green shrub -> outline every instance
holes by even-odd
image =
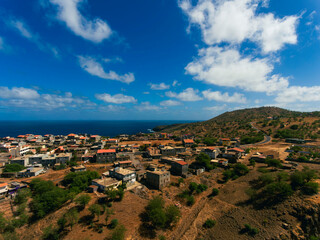
[[[113,219],[112,221],[111,219],[110,228],[112,229],[116,228],[119,222],[117,219]]]
[[[216,222],[215,220],[208,218],[203,225],[204,228],[211,228],[215,226]]]
[[[15,163],[11,164],[8,164],[4,166],[3,172],[18,172],[23,170],[24,168],[25,170],[25,167],[19,164]]]
[[[217,196],[219,194],[219,190],[217,188],[213,188],[212,191],[211,196]]]
[[[195,200],[193,196],[187,196],[186,198],[187,202],[187,206],[192,206],[195,202]]]
[[[121,225],[117,225],[119,226],[115,228],[112,232],[110,238],[109,236],[109,240],[123,240],[125,239],[125,235],[126,229],[121,223]]]
[[[315,182],[309,182],[305,183],[301,190],[303,194],[309,195],[313,195],[318,193],[319,191],[319,184]]]

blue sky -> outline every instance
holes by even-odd
[[[1,0],[0,8],[0,120],[76,119],[137,120],[143,119],[176,120],[206,120],[226,111],[244,108],[264,106],[277,106],[293,110],[306,111],[320,110],[320,2],[316,0],[218,0],[59,0]]]

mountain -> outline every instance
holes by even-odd
[[[317,132],[318,121],[320,118],[320,112],[302,112],[292,111],[276,107],[261,107],[259,108],[254,108],[237,110],[230,112],[226,112],[218,116],[206,121],[193,123],[169,125],[170,126],[159,126],[154,129],[156,131],[167,132],[177,136],[184,135],[192,135],[200,139],[211,137],[211,138],[232,137],[242,137],[247,136],[255,137],[260,134],[249,124],[252,122],[267,135],[272,135],[275,137],[289,137],[312,138],[317,138],[318,130]],[[298,125],[295,129],[291,129],[293,125]],[[274,136],[280,131],[280,135]],[[282,134],[283,130],[286,134]]]

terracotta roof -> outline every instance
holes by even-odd
[[[195,142],[191,139],[184,139],[184,141],[183,139],[184,143],[193,143]]]
[[[187,165],[188,164],[184,161],[176,161],[177,164],[183,165]]]
[[[114,149],[101,149],[96,152],[98,153],[114,153],[117,151]]]
[[[75,136],[75,134],[71,133],[69,134],[67,135],[69,136]]]
[[[0,187],[5,187],[9,184],[6,183],[0,183]]]
[[[222,138],[219,140],[226,141],[231,141],[230,138]]]
[[[119,165],[120,164],[132,163],[132,161],[128,160],[126,161],[119,161]]]
[[[244,150],[239,148],[231,148],[226,150],[230,151],[231,149],[231,151],[244,152]]]

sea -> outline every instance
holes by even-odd
[[[43,135],[47,134],[60,135],[66,135],[70,133],[81,134],[87,133],[88,134],[95,134],[99,135],[104,136],[114,137],[121,134],[127,134],[132,135],[140,132],[147,133],[151,130],[157,126],[164,125],[168,125],[180,123],[189,123],[195,121],[167,120],[106,120],[91,120],[85,121],[62,120],[58,121],[0,121],[0,137],[15,137],[19,135],[30,134]]]

